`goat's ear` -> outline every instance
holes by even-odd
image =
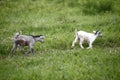
[[[16,31],[15,35],[19,35],[21,33],[17,32]]]
[[[93,31],[93,33],[96,33],[96,31]]]

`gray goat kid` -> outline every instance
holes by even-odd
[[[34,55],[34,51],[33,47],[34,43],[38,41],[43,42],[44,42],[44,40],[45,36],[41,35],[37,36],[29,35],[30,36],[24,35],[22,35],[17,32],[14,36],[13,42],[14,40],[12,51],[11,49],[10,55],[11,53],[13,57],[14,52],[17,48],[19,45],[21,47],[21,51],[24,55],[25,54],[24,49],[25,46],[29,46],[30,51],[28,53],[32,52]]]

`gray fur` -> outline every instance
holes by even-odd
[[[29,46],[29,50],[30,50],[28,53],[32,52],[34,55],[34,51],[33,46],[35,43],[35,42],[40,41],[40,42],[44,42],[44,38],[46,38],[42,35],[37,36],[29,35],[30,36],[25,35],[21,35],[18,33],[17,32],[14,36],[13,42],[14,40],[12,51],[11,49],[10,55],[11,53],[13,57],[14,52],[17,48],[19,45],[21,47],[21,51],[24,55],[25,54],[24,49],[25,46]]]

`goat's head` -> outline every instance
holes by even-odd
[[[99,31],[93,31],[95,35],[99,36],[97,37],[102,37],[102,33]]]
[[[36,39],[41,42],[45,42],[44,41],[45,36],[41,35],[37,36],[33,36],[38,38]]]
[[[44,42],[45,36],[41,35],[40,34],[39,40],[40,42]]]

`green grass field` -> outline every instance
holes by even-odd
[[[120,80],[120,11],[119,7],[120,1],[118,0],[113,1],[111,0],[83,0],[0,0],[0,80]],[[38,42],[34,45],[35,55],[29,54],[29,56],[24,56],[26,55],[21,54],[19,49],[17,50],[12,58],[9,56],[9,52],[11,51],[13,43],[12,38],[14,34],[19,31],[22,31],[22,34],[28,35],[32,34],[33,35],[38,35],[42,34],[45,35],[45,43],[40,43]],[[91,32],[94,30],[100,30],[104,36],[100,38],[97,38],[93,44],[93,49],[86,49],[88,45],[84,43],[85,49],[80,49],[78,43],[76,45],[74,49],[71,49],[72,42],[75,37],[75,29]],[[26,47],[26,51],[27,49],[29,47]]]

